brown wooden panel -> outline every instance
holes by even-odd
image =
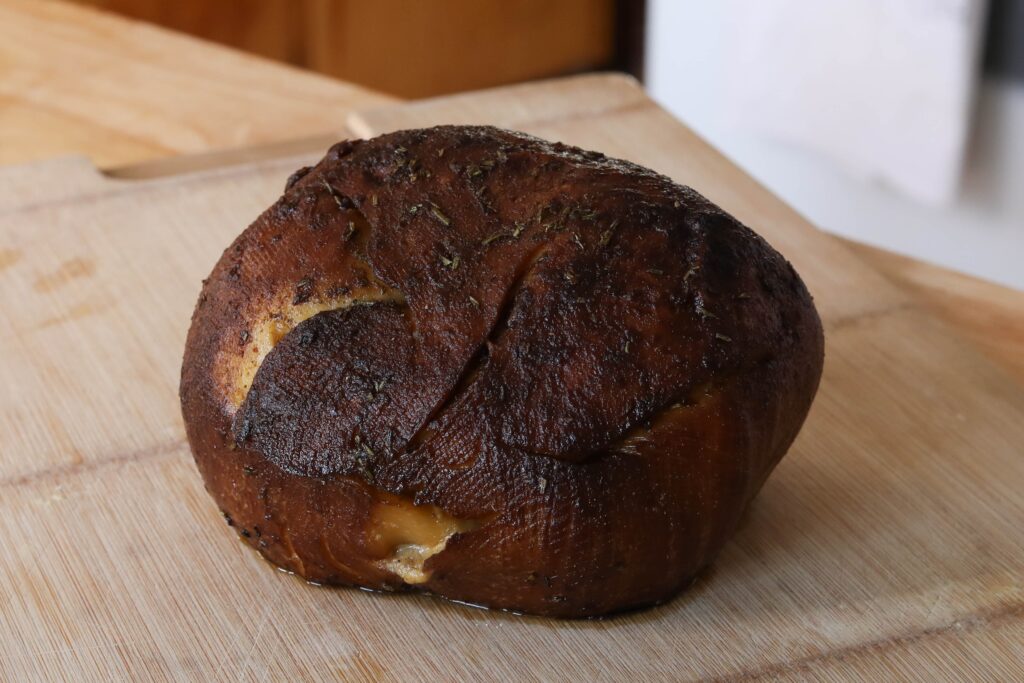
[[[302,29],[304,25],[303,1],[283,0],[170,0],[71,0],[125,16],[149,22],[208,40],[240,48],[264,56],[301,65],[304,60]]]
[[[276,59],[289,62],[403,97],[420,97],[472,89],[602,67],[612,63],[616,49],[614,0],[517,0],[513,2],[482,2],[478,0],[449,0],[429,2],[402,0],[246,0],[175,0],[74,0]]]
[[[611,60],[613,48],[613,3],[609,0],[519,0],[515,2],[481,2],[477,0],[448,0],[442,3],[387,0],[372,3],[351,1],[309,0],[311,25],[307,32],[311,45],[309,65],[315,69],[359,83],[371,83],[380,90],[408,98],[466,90],[598,67]]]

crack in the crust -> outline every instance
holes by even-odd
[[[489,360],[491,348],[498,344],[508,328],[508,322],[514,310],[515,302],[530,276],[535,270],[536,265],[548,251],[550,244],[544,243],[532,249],[519,265],[515,276],[506,290],[498,307],[494,322],[487,334],[467,361],[452,388],[438,405],[430,413],[407,443],[407,449],[413,450],[428,440],[432,435],[431,425],[452,406],[455,402],[474,382]]]
[[[602,451],[606,453],[618,453],[635,454],[637,446],[647,439],[663,425],[677,415],[700,408],[709,401],[725,392],[743,374],[768,365],[775,360],[775,352],[766,351],[750,362],[735,368],[725,377],[714,377],[691,384],[686,389],[646,415],[611,441]]]
[[[726,382],[705,381],[690,387],[683,398],[675,398],[648,414],[634,426],[625,431],[613,440],[602,450],[607,453],[617,452],[619,453],[636,454],[638,445],[649,439],[651,435],[676,416],[699,408],[719,394]]]
[[[522,286],[525,277],[545,249],[546,245],[539,245],[530,252],[520,265],[514,278],[505,293],[491,328],[486,336],[464,365],[455,383],[444,398],[428,414],[419,427],[405,445],[411,451],[426,441],[431,434],[430,425],[453,404],[456,399],[473,383],[489,359],[490,349],[500,335],[507,327],[507,319],[511,312],[511,305]],[[484,215],[494,215],[494,208],[482,197],[487,188],[482,182],[479,186],[473,182],[473,175],[462,175],[463,184]],[[415,316],[408,316],[413,324]]]
[[[486,339],[486,344],[494,345],[498,342],[507,330],[509,321],[519,294],[525,286],[527,280],[534,272],[539,261],[543,259],[550,249],[550,243],[542,243],[531,250],[520,265],[512,282],[506,291],[499,306],[495,322]]]
[[[243,404],[261,367],[272,350],[288,335],[303,322],[321,313],[345,310],[358,305],[370,305],[383,302],[393,302],[407,309],[405,294],[379,278],[372,265],[363,255],[372,232],[373,225],[358,206],[348,197],[325,183],[331,196],[340,207],[344,204],[343,217],[350,211],[355,215],[340,229],[348,231],[344,239],[358,274],[367,284],[354,292],[321,298],[317,300],[287,303],[287,298],[280,310],[252,328],[251,337],[255,339],[255,358],[247,359],[248,352],[243,352],[233,393],[231,399],[236,409]],[[406,315],[407,320],[415,327],[415,321]],[[250,332],[246,330],[246,339],[250,339]]]
[[[677,395],[660,407],[652,411],[632,427],[626,430],[613,440],[602,450],[606,453],[617,452],[635,454],[637,445],[642,442],[675,416],[704,406],[707,402],[724,393],[738,380],[741,375],[774,362],[775,354],[771,352],[765,352],[750,363],[736,368],[727,377],[717,377],[698,382],[688,387],[681,395]]]
[[[503,295],[490,330],[464,364],[451,388],[420,424],[410,439],[403,445],[402,450],[413,450],[433,436],[431,427],[475,381],[489,360],[491,350],[506,332],[518,297],[537,264],[552,247],[552,243],[548,241],[533,247],[521,261],[512,280]],[[241,406],[250,390],[255,377],[270,351],[302,322],[315,314],[346,309],[356,305],[374,304],[381,300],[393,300],[399,304],[406,322],[415,338],[416,316],[408,304],[404,293],[381,280],[365,254],[374,226],[358,204],[325,183],[333,199],[341,206],[340,198],[345,197],[344,210],[353,212],[357,222],[355,231],[346,238],[352,255],[370,286],[380,290],[382,297],[351,296],[341,306],[318,307],[314,313],[294,322],[289,329],[280,330],[252,369],[248,383],[243,378],[241,397],[236,405]],[[477,196],[471,182],[467,180],[472,195]],[[352,221],[348,221],[352,232]]]

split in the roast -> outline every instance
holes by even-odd
[[[235,529],[270,561],[315,582],[391,590],[415,588],[465,602],[537,614],[580,618],[658,603],[685,587],[719,552],[748,504],[795,438],[815,394],[823,363],[823,332],[809,293],[789,263],[760,237],[691,189],[631,163],[517,133],[484,127],[443,126],[339,143],[315,166],[295,173],[282,197],[228,247],[203,287],[189,332],[182,371],[181,400],[189,441],[208,490]]]

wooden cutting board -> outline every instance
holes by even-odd
[[[279,195],[291,170],[319,156],[300,144],[239,158],[204,158],[101,175],[82,159],[0,168],[0,678],[216,680],[612,680],[890,678],[1021,680],[1024,669],[1024,391],[837,242],[826,237],[652,103],[632,81],[602,76],[508,88],[362,113],[348,121],[356,135],[443,122],[491,122],[639,161],[695,187],[757,230],[792,260],[814,294],[826,325],[827,359],[821,390],[802,434],[754,504],[737,536],[690,591],[663,607],[601,621],[554,621],[472,609],[425,597],[315,587],[277,571],[236,540],[203,490],[184,439],[177,401],[178,365],[198,285],[228,242]]]

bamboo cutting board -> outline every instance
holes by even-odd
[[[176,396],[181,347],[200,282],[229,241],[278,196],[290,171],[318,156],[294,146],[226,166],[206,157],[189,166],[135,168],[107,178],[74,158],[0,171],[0,679],[139,680],[489,680],[892,679],[1024,679],[1024,391],[837,242],[823,235],[649,101],[631,81],[603,75],[515,87],[362,113],[348,121],[356,135],[442,122],[491,122],[639,161],[695,187],[757,230],[792,260],[816,299],[826,325],[827,361],[819,396],[802,433],[754,504],[737,536],[691,590],[664,607],[602,621],[561,622],[482,611],[427,598],[314,587],[273,569],[235,539],[204,492],[184,440]]]

